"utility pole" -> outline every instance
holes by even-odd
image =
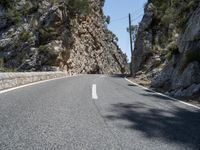
[[[132,33],[132,29],[131,31],[132,25],[131,19],[131,15],[129,12],[129,27],[130,39],[130,43],[131,57],[131,62],[130,66],[131,76],[132,74],[132,69],[133,55],[133,46]]]

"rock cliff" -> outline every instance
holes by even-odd
[[[18,71],[39,71],[60,70],[64,70],[70,73],[123,73],[128,72],[126,57],[117,45],[111,32],[107,28],[102,10],[103,2],[102,0],[82,0],[84,1],[76,0],[6,0],[0,2],[0,67],[5,70]]]
[[[170,2],[155,0],[149,0],[145,8],[145,13],[139,28],[137,39],[135,43],[135,48],[133,54],[133,62],[132,66],[133,76],[142,78],[142,80],[146,80],[150,81],[150,86],[163,91],[170,95],[177,97],[183,97],[200,96],[200,2],[197,0],[187,0],[183,1],[179,0],[169,1]]]

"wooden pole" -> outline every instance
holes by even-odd
[[[131,15],[129,12],[129,28],[130,40],[130,44],[131,56],[131,60],[130,71],[132,76],[132,70],[133,56],[133,46],[132,33],[132,29],[131,31],[132,25],[131,19]]]

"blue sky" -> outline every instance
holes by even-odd
[[[129,60],[131,55],[130,48],[129,35],[126,29],[128,26],[128,14],[131,13],[133,22],[131,23],[133,24],[137,24],[141,21],[143,14],[144,4],[148,1],[146,0],[106,0],[105,6],[104,7],[104,11],[105,15],[109,15],[111,18],[111,22],[109,26],[107,27],[115,34],[116,34],[119,39],[119,41],[118,43],[120,47],[127,55]]]

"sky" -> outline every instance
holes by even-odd
[[[108,14],[111,18],[111,22],[108,26],[109,29],[115,34],[116,34],[119,39],[118,44],[122,51],[127,54],[129,61],[130,61],[131,56],[130,45],[129,34],[126,30],[129,24],[128,21],[128,14],[131,13],[132,19],[132,24],[138,24],[141,20],[143,16],[144,10],[144,4],[148,1],[146,0],[105,0],[104,13],[107,17]]]

